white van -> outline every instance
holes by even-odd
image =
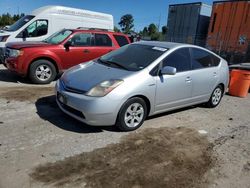
[[[79,9],[72,8],[60,6],[45,6],[35,10],[29,15],[24,16],[8,28],[8,29],[0,31],[0,64],[4,59],[4,49],[7,42],[35,41],[41,41],[45,39],[51,35],[59,30],[64,28],[71,29],[75,29],[79,27],[88,28],[95,28],[109,30],[113,30],[114,26],[113,21],[113,16],[108,14]]]

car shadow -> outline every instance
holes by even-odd
[[[3,82],[21,83],[23,84],[36,85],[30,81],[27,77],[22,77],[20,76],[14,72],[9,71],[9,70],[4,67],[0,65],[0,81]],[[61,73],[57,75],[54,81],[57,81],[55,80],[59,79],[62,74]]]
[[[27,84],[31,84],[31,83],[27,78],[23,77],[20,76],[12,72],[7,69],[0,69],[0,81],[3,82],[21,83]]]
[[[60,110],[56,102],[55,94],[54,95],[48,96],[40,98],[35,102],[38,116],[44,120],[48,121],[54,125],[64,130],[79,133],[96,133],[105,131],[118,132],[120,131],[114,126],[100,126],[94,127],[96,126],[90,126],[78,121],[64,113]]]
[[[198,107],[203,108],[207,108],[203,106],[205,105],[199,104],[201,105],[197,105],[181,108],[182,109],[173,110],[166,112],[165,112],[151,116],[146,118],[146,120],[149,120],[165,116],[178,113],[181,112],[189,110],[194,109]]]

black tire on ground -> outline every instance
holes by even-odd
[[[147,107],[145,102],[142,98],[136,97],[135,97],[126,101],[121,108],[118,114],[116,125],[121,131],[132,131],[138,129],[143,123],[147,115]],[[125,122],[125,117],[128,120],[126,121]]]
[[[223,87],[220,85],[218,85],[213,91],[209,100],[206,104],[207,107],[210,108],[214,108],[220,104],[218,103],[220,103],[223,96]]]
[[[47,84],[54,80],[56,78],[57,74],[57,72],[55,66],[50,61],[41,59],[41,60],[34,61],[31,65],[29,71],[29,77],[32,82],[32,83],[39,84]]]

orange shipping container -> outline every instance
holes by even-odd
[[[210,49],[223,56],[228,57],[228,56],[232,58],[232,55],[237,56],[235,55],[241,56],[241,60],[246,61],[250,61],[250,0],[240,0],[238,1],[215,1],[213,4],[212,14],[211,16],[207,40],[207,45]],[[235,61],[231,63],[236,63]]]

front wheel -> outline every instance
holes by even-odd
[[[57,74],[55,66],[49,61],[47,60],[38,60],[34,62],[33,62],[30,67],[29,75],[30,79],[33,83],[40,84],[47,84],[54,80],[55,79]]]
[[[220,102],[222,98],[223,94],[223,89],[221,85],[218,85],[214,90],[209,100],[206,104],[207,107],[212,108],[217,107],[215,106],[219,105]]]
[[[120,130],[125,131],[130,131],[138,129],[143,123],[146,117],[147,113],[147,107],[145,102],[143,99],[136,97],[134,98],[132,98],[125,102],[123,106],[122,106],[118,115],[116,125]]]

